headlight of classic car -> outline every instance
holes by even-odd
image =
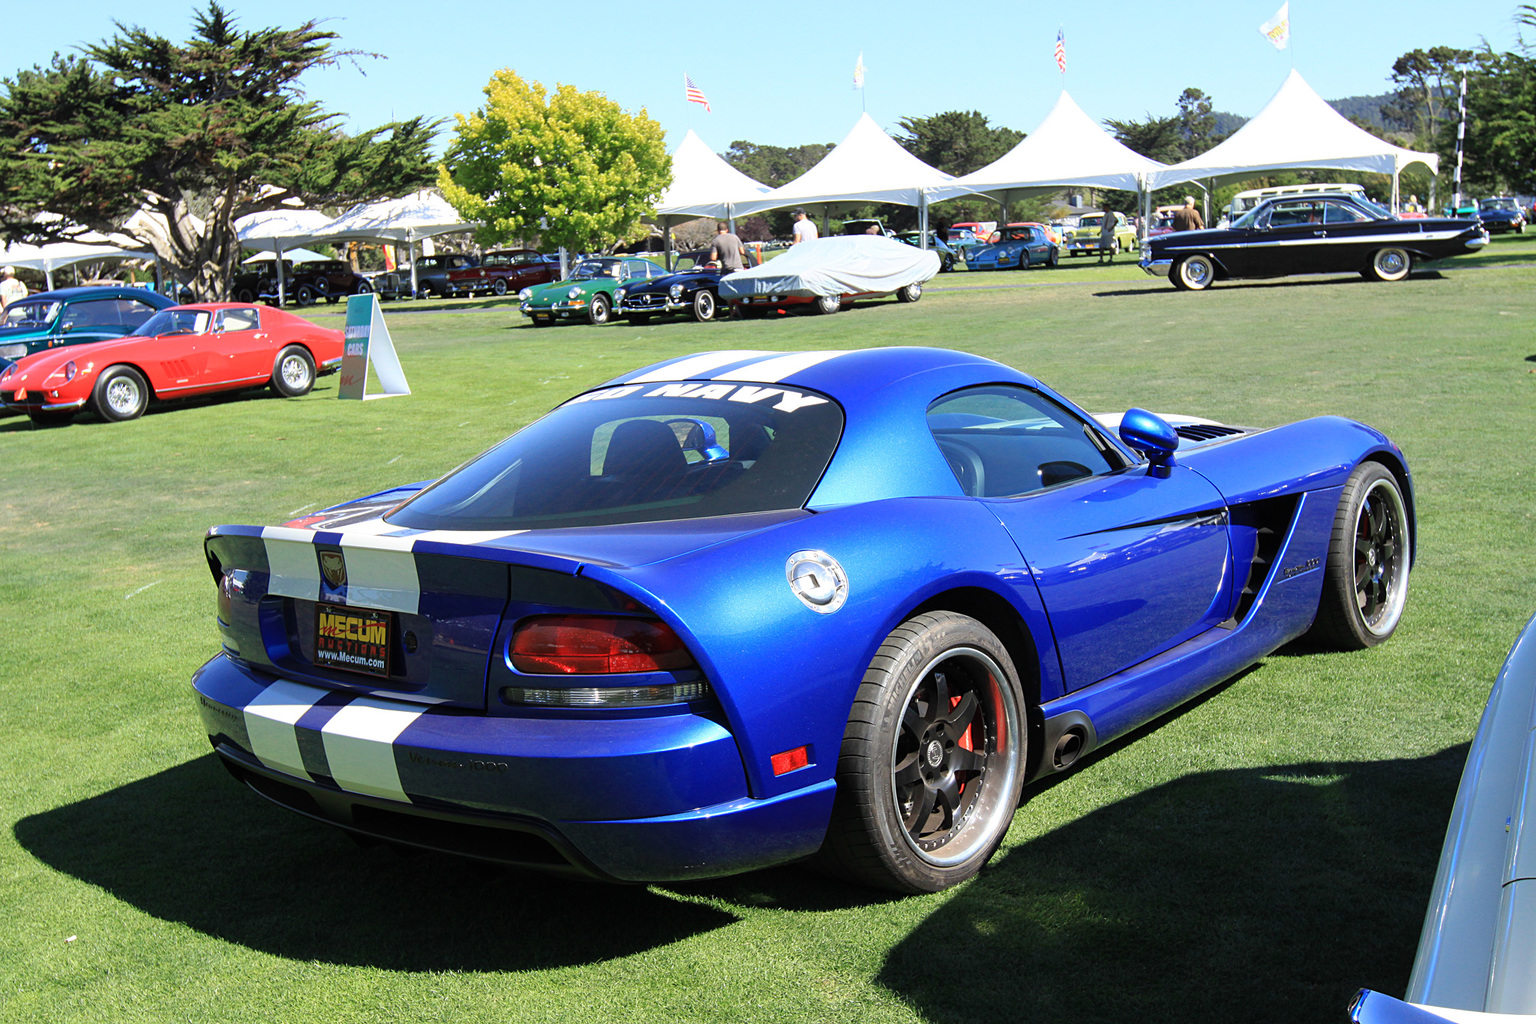
[[[669,287],[669,295],[672,301],[676,301],[680,299],[683,293],[683,285],[680,283],[675,283]]]
[[[61,367],[53,371],[45,382],[44,386],[67,383],[75,378],[77,371],[77,367],[74,361],[70,360]]]
[[[576,299],[580,297],[584,294],[583,289],[579,286],[573,286],[567,291],[567,299]]]
[[[622,303],[627,295],[627,288],[619,288],[615,293],[615,303]]]
[[[526,287],[520,291],[517,296],[520,301],[526,302],[530,300],[532,296],[532,287]]]

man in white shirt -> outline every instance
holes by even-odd
[[[14,268],[9,265],[0,270],[0,310],[28,296],[28,288],[16,278]]]
[[[792,244],[796,244],[817,239],[818,233],[814,223],[810,221],[803,209],[797,209],[794,213],[794,231]]]

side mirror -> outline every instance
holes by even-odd
[[[1131,408],[1124,414],[1119,429],[1119,436],[1129,447],[1145,455],[1152,465],[1153,475],[1166,477],[1173,462],[1173,456],[1179,444],[1179,438],[1173,427],[1163,419],[1145,409]]]

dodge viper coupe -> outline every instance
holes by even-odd
[[[438,481],[396,487],[278,526],[215,526],[205,539],[223,649],[192,676],[196,701],[213,748],[235,777],[269,800],[370,839],[616,881],[711,877],[814,856],[850,880],[904,892],[939,890],[976,874],[1009,830],[1025,784],[1067,770],[1086,753],[1207,689],[1304,633],[1344,649],[1370,647],[1393,633],[1405,605],[1415,527],[1409,468],[1395,444],[1369,426],[1329,416],[1258,431],[1128,410],[1115,433],[1034,378],[988,359],[942,349],[893,348],[843,352],[708,352],[649,365],[582,393]]]
[[[1149,238],[1139,265],[1150,274],[1167,276],[1178,289],[1200,291],[1220,279],[1280,277],[1293,274],[1357,272],[1369,280],[1388,282],[1406,279],[1415,263],[1472,252],[1489,243],[1487,232],[1478,221],[1446,218],[1400,219],[1366,199],[1345,193],[1283,196],[1265,200],[1225,229],[1177,232]]]
[[[833,313],[856,300],[895,294],[899,302],[914,302],[921,298],[922,284],[939,273],[942,264],[938,252],[924,250],[881,236],[863,234],[822,238],[798,245],[766,263],[730,275],[720,280],[719,296],[745,315],[809,307],[820,313]]]
[[[268,385],[287,398],[309,393],[318,374],[336,371],[342,360],[342,332],[320,327],[284,310],[252,305],[219,303],[176,306],[155,312],[133,335],[38,353],[0,371],[0,399],[8,409],[25,410],[36,423],[64,423],[87,406],[109,421],[129,420],[142,415],[151,399],[177,399]]]

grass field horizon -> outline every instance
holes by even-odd
[[[1503,656],[1536,607],[1536,496],[1527,446],[1536,388],[1536,239],[1520,235],[1390,286],[1337,277],[1219,285],[1203,295],[1180,293],[1125,261],[1042,271],[942,275],[915,306],[879,300],[833,316],[530,329],[509,299],[382,305],[414,394],[382,401],[337,402],[334,375],[303,400],[254,395],[157,407],[138,421],[34,431],[23,417],[0,418],[0,816],[0,1022],[626,1021],[1339,1020],[1355,987],[1403,993],[1465,750]],[[1414,473],[1419,544],[1403,626],[1385,646],[1347,655],[1284,648],[1202,698],[1096,753],[1070,774],[1027,792],[1004,846],[978,879],[943,894],[904,898],[853,888],[792,867],[685,885],[604,887],[356,847],[340,832],[270,806],[229,779],[210,752],[191,698],[189,675],[219,647],[201,536],[215,523],[270,524],[399,483],[437,477],[575,393],[654,360],[711,349],[857,348],[930,344],[988,355],[1033,374],[1094,413],[1138,406],[1264,428],[1313,415],[1343,415],[1377,426],[1401,444]],[[304,314],[340,327],[339,306]]]

